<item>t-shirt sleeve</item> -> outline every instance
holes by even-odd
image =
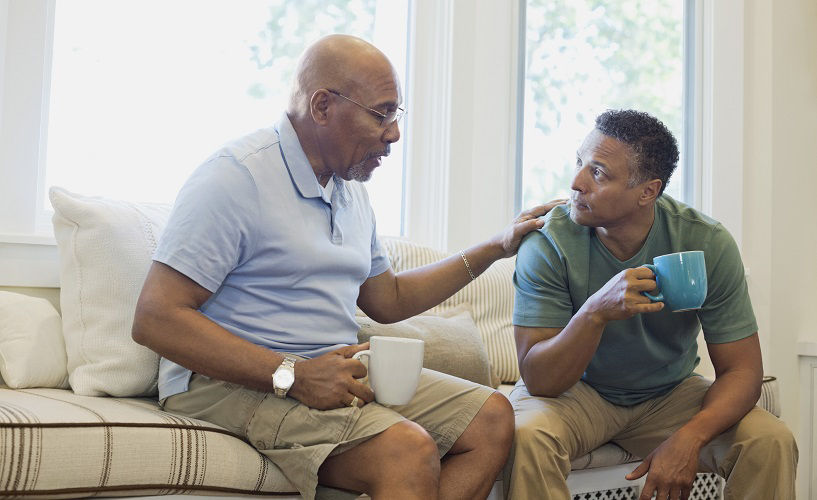
[[[513,320],[514,325],[530,327],[564,327],[570,321],[572,314],[572,301],[569,291],[567,269],[565,260],[547,234],[542,231],[534,231],[523,239],[518,252],[513,280],[515,289]]]
[[[153,259],[177,270],[214,294],[230,272],[247,260],[254,250],[257,219],[259,213],[258,194],[253,178],[246,168],[227,157],[216,157],[199,167],[182,188],[176,200],[167,225],[161,237]]]
[[[750,299],[742,260],[736,242],[724,227],[718,224],[713,230],[713,234],[705,248],[705,257],[707,272],[707,284],[708,290],[706,299],[698,314],[706,341],[712,343],[724,343],[739,340],[755,333],[758,329]]]

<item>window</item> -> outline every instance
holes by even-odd
[[[574,172],[576,150],[593,126],[595,117],[607,108],[633,108],[648,112],[663,121],[678,140],[682,158],[666,189],[668,194],[682,201],[692,204],[691,184],[687,179],[691,174],[685,144],[690,139],[685,132],[686,109],[685,68],[690,67],[685,58],[685,3],[677,0],[626,0],[614,2],[595,0],[527,0],[525,18],[524,108],[519,111],[523,118],[523,148],[521,158],[521,183],[517,189],[518,204],[525,207],[555,198],[568,196]]]
[[[405,82],[408,0],[261,0],[234,2],[219,0],[139,0],[78,0],[55,3],[53,42],[43,205],[48,208],[46,188],[54,184],[85,194],[132,200],[170,203],[191,171],[221,144],[253,130],[274,124],[285,109],[297,58],[309,42],[329,33],[350,33],[371,41],[387,54]],[[401,235],[403,198],[402,188],[403,162],[402,147],[397,147],[373,177],[369,189],[381,234]]]

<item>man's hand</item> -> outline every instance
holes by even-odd
[[[532,231],[543,227],[544,221],[538,218],[547,214],[550,210],[559,205],[565,203],[568,199],[557,199],[522,212],[514,219],[509,227],[504,232],[497,236],[500,239],[502,248],[504,252],[504,257],[509,257],[515,255],[523,236]]]
[[[295,362],[295,381],[288,394],[302,403],[309,407],[322,410],[334,409],[349,406],[355,396],[360,400],[359,407],[374,400],[374,394],[371,388],[355,379],[365,377],[367,373],[365,366],[359,361],[351,358],[355,353],[369,348],[369,343],[346,346],[316,358]]]
[[[612,278],[600,289],[587,300],[581,309],[593,316],[605,324],[611,321],[630,318],[636,314],[660,311],[664,306],[664,302],[653,302],[642,294],[642,292],[655,290],[656,286],[653,272],[645,266],[622,271]]]
[[[698,469],[699,456],[701,445],[698,440],[681,436],[681,432],[676,432],[649,455],[644,460],[636,469],[626,476],[626,480],[635,480],[647,473],[647,479],[638,500],[650,500],[655,492],[657,500],[685,500],[689,497]]]

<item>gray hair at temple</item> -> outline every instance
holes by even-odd
[[[633,110],[607,110],[596,118],[595,126],[602,134],[616,139],[630,146],[632,153],[630,165],[630,188],[652,179],[660,179],[662,183],[660,194],[664,191],[672,174],[676,168],[679,158],[679,152],[676,140],[670,131],[661,121],[645,112]]]

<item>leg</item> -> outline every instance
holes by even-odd
[[[440,480],[440,498],[486,498],[492,487],[508,456],[514,432],[514,421],[512,408],[508,400],[502,394],[494,393],[488,399],[468,426],[443,459]]]
[[[436,444],[424,429],[413,422],[405,421],[396,424],[370,439],[338,455],[331,456],[324,461],[318,472],[319,483],[324,485],[361,492],[365,491],[375,500],[382,498],[395,499],[437,499],[439,486],[440,466]]]
[[[531,396],[521,381],[510,395],[516,415],[516,430],[512,452],[504,473],[505,497],[513,500],[538,499],[551,499],[566,500],[571,497],[566,484],[571,459],[589,452],[609,440],[623,423],[626,416],[625,411],[603,400],[592,388],[580,382],[557,398],[548,398]]]
[[[737,424],[719,436],[701,450],[701,464],[704,469],[713,471],[727,479],[724,493],[726,500],[782,500],[795,498],[795,474],[798,458],[798,451],[793,435],[784,423],[773,415],[756,406]]]
[[[701,471],[714,472],[727,479],[725,494],[727,499],[794,499],[794,473],[797,461],[797,449],[792,435],[783,422],[764,410],[756,407],[739,422],[709,443],[701,451],[699,465]],[[685,380],[667,395],[639,405],[633,409],[641,414],[630,427],[615,438],[615,442],[631,453],[644,457],[696,414],[700,409],[703,398],[712,381],[694,375]]]

